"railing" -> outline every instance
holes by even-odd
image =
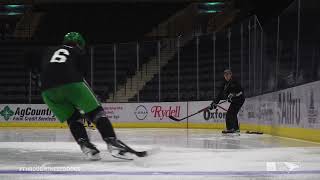
[[[280,15],[271,20],[261,22],[258,17],[253,16],[220,32],[205,34],[197,34],[193,37],[187,37],[181,36],[174,38],[155,41],[144,41],[128,43],[101,45],[96,45],[89,47],[88,52],[91,63],[89,76],[85,77],[101,101],[114,102],[170,101],[211,100],[218,93],[216,89],[223,80],[223,69],[232,68],[235,77],[242,83],[246,97],[253,96],[294,86],[320,79],[319,46],[316,18],[316,14],[319,8],[312,8],[312,1],[306,1],[296,0]],[[36,83],[28,83],[29,87],[26,95],[29,103],[36,102],[39,97],[39,91],[34,91]],[[29,81],[35,81],[34,75],[29,72]]]

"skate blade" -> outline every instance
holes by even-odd
[[[127,160],[129,161],[134,160],[134,157],[132,153],[128,152],[124,153],[125,154],[120,154],[120,151],[118,150],[112,150],[111,153],[112,156],[118,159]]]
[[[99,153],[98,153],[94,155],[93,155],[90,153],[87,154],[88,159],[92,161],[96,161],[101,160],[101,157]]]
[[[160,152],[160,148],[155,148],[145,151],[137,151],[136,153],[126,152],[126,153],[122,155],[118,153],[120,151],[113,153],[110,154],[113,156],[113,157],[125,160],[134,160],[142,158],[142,159],[145,158],[149,157],[156,154]]]
[[[222,133],[222,136],[226,136],[231,137],[240,136],[240,133]]]

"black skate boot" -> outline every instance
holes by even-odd
[[[112,156],[120,159],[131,160],[133,160],[133,156],[131,155],[135,155],[139,157],[143,157],[147,155],[147,152],[145,151],[140,151],[142,152],[136,151],[134,150],[121,141],[114,137],[110,137],[108,138],[104,138],[105,142],[107,143],[108,149]]]
[[[89,159],[94,161],[96,160],[100,160],[101,158],[99,153],[101,152],[91,143],[90,143],[88,139],[85,139],[81,138],[78,140],[78,144],[79,144],[82,151]]]
[[[222,132],[222,134],[226,134],[234,132],[233,131],[228,129],[224,129]]]
[[[227,130],[223,130],[222,133],[222,134],[229,135],[238,135],[239,137],[240,133],[240,130],[228,129]]]
[[[93,124],[89,124],[88,126],[91,130],[95,130],[95,126]]]

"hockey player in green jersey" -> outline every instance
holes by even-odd
[[[81,117],[80,110],[84,112],[87,120],[95,124],[96,127],[101,135],[103,140],[107,143],[108,148],[112,155],[119,158],[128,159],[127,152],[141,157],[147,155],[146,151],[138,152],[129,147],[117,138],[111,123],[107,117],[104,110],[91,89],[85,82],[83,78],[83,72],[87,65],[89,60],[84,57],[85,40],[81,34],[77,32],[69,32],[64,36],[63,45],[47,51],[42,61],[41,84],[41,94],[44,101],[55,115],[61,122],[67,121],[71,133],[83,152],[85,154],[92,160],[99,160],[100,158],[99,151],[90,141],[86,131],[81,121]]]

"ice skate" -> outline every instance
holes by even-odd
[[[100,155],[100,151],[91,143],[88,141],[90,140],[80,139],[78,142],[80,146],[83,153],[91,160],[96,161],[94,160],[99,160],[101,159]]]
[[[222,131],[223,136],[224,135],[233,136],[240,136],[240,130],[238,129],[239,130],[229,129],[231,130],[226,129]]]
[[[110,137],[104,139],[107,144],[108,148],[108,150],[114,158],[115,157],[121,159],[129,160],[133,160],[135,155],[139,157],[143,157],[147,155],[147,153],[148,152],[144,151],[139,152],[132,149],[121,141],[117,139],[114,137]]]

